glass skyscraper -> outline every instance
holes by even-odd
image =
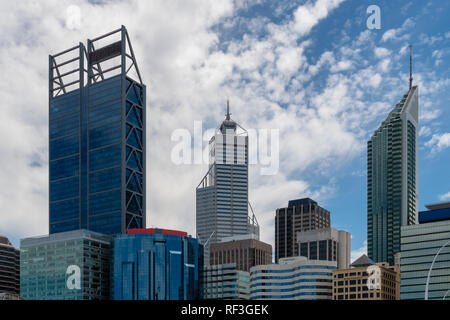
[[[408,92],[390,113],[368,142],[367,174],[368,196],[367,202],[368,218],[368,256],[376,262],[389,262],[392,266],[395,261],[395,254],[400,251],[400,227],[417,223],[418,197],[417,187],[418,183],[417,161],[418,147],[418,86],[411,86]]]
[[[145,228],[145,156],[146,88],[142,81],[127,31],[123,25],[121,28],[100,37],[87,41],[87,48],[83,43],[49,57],[49,233],[54,233],[79,229],[87,229],[106,234],[124,233],[129,228]]]
[[[200,279],[203,266],[203,248],[196,239],[189,236],[185,232],[160,229],[129,229],[127,234],[115,235],[112,244],[112,260],[111,299],[116,300],[195,300],[201,297]]]
[[[209,265],[209,244],[219,242],[222,238],[237,235],[253,233],[259,237],[259,228],[255,216],[249,220],[248,211],[248,138],[247,131],[231,119],[228,104],[226,118],[216,130],[215,135],[209,140],[209,149],[210,163],[208,172],[201,181],[196,190],[196,225],[197,235],[201,243],[205,245],[205,265]]]

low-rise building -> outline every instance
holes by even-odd
[[[210,249],[210,265],[217,265],[235,263],[238,270],[249,272],[252,266],[268,264],[272,263],[272,246],[257,239],[257,235],[249,234],[247,235],[240,235],[231,237],[227,237],[221,240],[220,242],[211,244]]]
[[[8,296],[13,295],[18,295],[20,292],[20,250],[14,247],[8,239],[4,236],[0,236],[0,293],[9,294]]]
[[[384,262],[376,263],[365,255],[363,255],[352,263],[350,269],[338,269],[333,271],[333,300],[399,300],[400,281],[398,267],[390,265]]]
[[[426,291],[426,283],[429,274],[428,299],[439,300],[446,298],[450,298],[450,202],[444,202],[425,206],[430,210],[419,212],[419,220],[420,224],[416,225],[403,226],[401,229],[401,245],[400,260],[401,282],[401,299],[425,299]],[[433,266],[432,263],[435,258]]]
[[[272,264],[256,266],[250,269],[251,300],[278,299],[301,300],[331,300],[332,294],[332,271],[336,269],[336,262],[330,261],[310,260],[304,257],[281,258],[277,264]]]
[[[250,296],[250,276],[249,272],[243,271],[238,269],[236,263],[232,263],[230,264],[211,265],[204,268],[202,285],[203,293],[203,299],[245,300],[249,300]]]
[[[86,230],[79,230],[57,233],[45,236],[22,239],[20,243],[20,270],[21,296],[27,300],[104,300],[109,298],[110,268],[110,236]]]
[[[333,261],[337,262],[337,268],[342,269],[349,268],[350,264],[351,238],[350,233],[342,230],[337,230],[330,227],[298,232],[297,235],[298,247],[297,251],[300,256],[304,256],[311,260]]]

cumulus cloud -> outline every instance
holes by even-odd
[[[309,2],[304,5],[298,7],[294,14],[295,20],[294,28],[300,35],[304,35],[310,32],[311,30],[319,21],[327,16],[329,12],[339,6],[344,0],[319,0],[314,3]]]
[[[404,22],[401,27],[387,30],[383,35],[382,38],[382,42],[393,41],[403,41],[409,39],[410,35],[410,34],[406,32],[416,24],[412,18],[407,18]]]
[[[446,148],[450,147],[450,133],[445,133],[441,134],[433,134],[432,138],[424,144],[428,147],[432,150],[432,153],[436,153],[441,151]]]
[[[447,192],[447,193],[440,195],[439,198],[441,201],[445,201],[450,200],[450,192]]]

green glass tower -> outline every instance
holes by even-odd
[[[368,142],[367,175],[368,197],[367,201],[368,227],[367,233],[368,239],[368,256],[376,262],[388,262],[393,266],[396,253],[400,251],[400,234],[401,226],[417,224],[418,194],[417,190],[418,182],[417,164],[418,148],[418,87],[411,84],[411,76],[409,90],[390,113],[386,119],[376,131]]]

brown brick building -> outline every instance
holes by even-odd
[[[222,242],[211,244],[210,251],[210,265],[216,265],[232,263],[236,263],[238,270],[249,272],[250,268],[254,266],[270,264],[272,263],[272,247],[271,245],[258,240],[249,235],[247,236],[240,236],[225,238]]]
[[[353,262],[350,269],[341,269],[333,270],[333,287],[332,300],[400,300],[400,273],[397,266],[390,266],[387,262],[375,263],[365,255]]]

